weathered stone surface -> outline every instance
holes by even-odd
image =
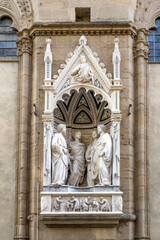
[[[18,75],[18,62],[0,62],[0,70],[1,74],[0,81],[0,123],[1,127],[0,146],[0,183],[1,181],[0,188],[1,195],[0,202],[0,231],[2,239],[12,239],[14,233],[15,215],[14,217],[15,211],[15,202],[16,180],[16,166],[17,136],[17,130],[16,132],[17,124],[17,91],[18,85],[17,81]]]

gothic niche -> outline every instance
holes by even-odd
[[[57,102],[57,108],[55,108],[53,113],[54,117],[54,128],[57,129],[58,124],[65,124],[67,128],[67,132],[66,136],[70,157],[70,166],[69,166],[67,179],[64,181],[68,184],[72,186],[92,186],[99,183],[97,178],[98,177],[94,176],[95,180],[94,183],[91,176],[91,169],[92,167],[89,159],[90,159],[91,146],[90,145],[92,141],[95,142],[94,138],[98,139],[97,126],[100,125],[105,125],[109,132],[111,125],[111,111],[108,107],[107,101],[104,101],[101,94],[95,94],[93,90],[89,90],[88,93],[83,87],[79,91],[75,90],[71,90],[70,94],[63,94],[62,99]],[[74,174],[74,164],[72,160],[78,151],[83,159],[78,159],[79,162],[82,161],[82,162],[76,171],[80,172],[80,177],[73,175],[77,175],[77,172]],[[76,141],[77,143],[79,138],[79,143],[77,146]],[[95,168],[93,171],[96,172]]]
[[[49,212],[51,218],[56,214],[77,212],[85,214],[92,212],[95,214],[103,213],[107,214],[114,213],[118,216],[122,214],[122,193],[120,190],[120,124],[121,120],[120,101],[121,80],[120,79],[120,63],[121,59],[118,45],[119,41],[116,37],[114,43],[115,46],[112,59],[114,72],[112,80],[112,74],[108,73],[104,63],[100,62],[100,59],[96,53],[92,51],[88,45],[85,36],[81,36],[78,44],[73,53],[69,53],[65,60],[66,64],[62,63],[57,75],[52,76],[51,72],[52,66],[51,40],[47,38],[47,45],[44,58],[45,66],[45,78],[43,88],[45,92],[45,97],[43,121],[44,127],[44,144],[43,191],[41,194],[41,209],[43,217],[47,217]]]

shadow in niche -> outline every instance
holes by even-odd
[[[81,133],[81,142],[88,146],[92,139],[92,134],[93,130],[96,130],[99,124],[103,124],[107,126],[107,131],[110,132],[111,122],[111,111],[108,107],[108,102],[105,100],[103,100],[103,96],[100,94],[95,94],[93,90],[85,91],[87,90],[81,87],[79,91],[74,89],[70,91],[70,95],[65,93],[62,97],[62,100],[57,101],[57,107],[53,110],[54,118],[54,129],[57,129],[58,124],[65,124],[67,128],[67,133],[66,138],[68,146],[71,141],[74,141],[73,136],[75,132],[80,131]],[[85,171],[84,179],[80,187],[87,187],[87,168]],[[99,182],[95,181],[95,185]],[[70,170],[69,173],[70,176]]]

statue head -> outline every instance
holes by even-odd
[[[105,133],[106,131],[106,126],[102,124],[100,125],[98,125],[97,130],[97,131],[99,134],[103,132]]]
[[[83,55],[81,55],[80,59],[81,63],[86,63],[86,57]]]
[[[77,139],[81,139],[81,132],[80,131],[76,131],[74,134],[74,138]]]
[[[57,128],[57,131],[60,133],[64,134],[65,136],[66,132],[66,125],[62,124],[59,124]]]
[[[98,134],[97,130],[94,130],[92,133],[92,139],[94,139],[98,138]]]

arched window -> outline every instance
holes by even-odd
[[[160,18],[157,18],[155,22],[155,23],[157,27],[157,29],[150,29],[151,32],[148,41],[149,39],[149,62],[160,62]]]
[[[9,26],[11,26],[13,21],[12,20],[10,17],[3,17],[1,18],[0,19],[0,60],[12,60],[17,59],[17,50],[16,41],[18,40],[18,36],[16,35],[17,31],[14,29]]]

